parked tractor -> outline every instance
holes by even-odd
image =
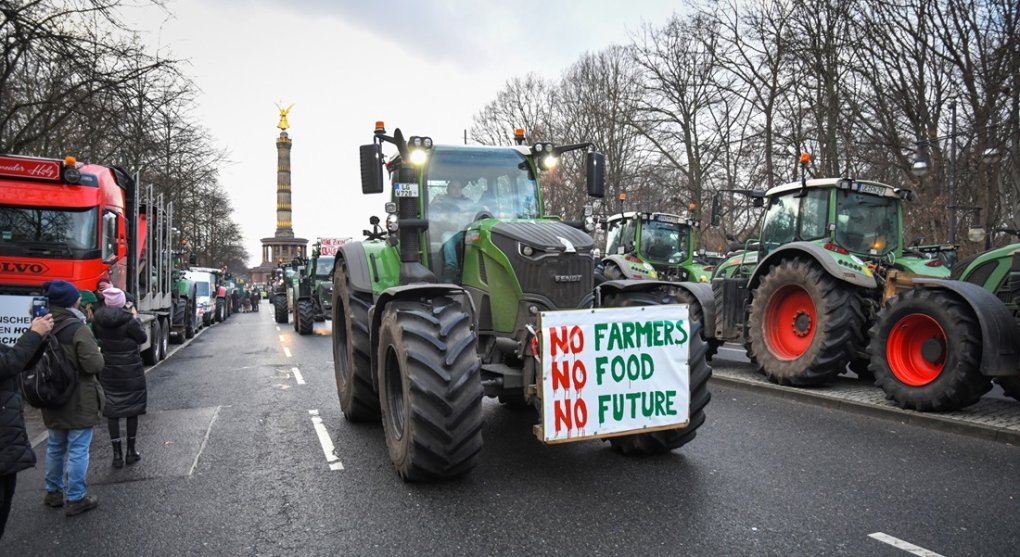
[[[672,281],[710,282],[711,269],[706,271],[706,264],[695,258],[697,223],[692,219],[673,214],[648,212],[625,212],[606,218],[606,248],[602,262],[603,272],[607,280],[632,279],[657,279]]]
[[[293,289],[294,279],[297,275],[297,267],[301,264],[300,260],[296,260],[286,265],[280,265],[274,273],[274,279],[270,291],[271,302],[274,307],[274,315],[276,323],[280,324],[284,324],[288,322],[290,312],[293,306]]]
[[[185,270],[174,270],[173,277],[173,309],[171,325],[171,341],[178,344],[193,337],[200,327],[202,318],[198,310],[197,282],[189,279]]]
[[[884,306],[871,330],[871,366],[876,382],[898,406],[919,411],[949,411],[971,405],[992,388],[992,380],[998,381],[1009,396],[1020,398],[1020,252],[1020,243],[988,251],[957,263],[949,280],[891,276],[886,291],[892,296]]]
[[[293,306],[294,328],[300,334],[305,335],[312,334],[315,322],[321,322],[331,316],[333,283],[330,275],[333,268],[334,256],[321,256],[319,242],[313,246],[312,256],[307,265],[300,266],[296,269],[294,294],[295,300]]]
[[[812,385],[824,383],[849,369],[865,376],[868,370],[867,335],[880,304],[887,272],[894,270],[916,276],[945,277],[950,273],[941,260],[905,255],[902,237],[903,201],[913,198],[911,191],[874,182],[844,178],[807,180],[803,175],[801,181],[778,186],[766,192],[767,206],[758,239],[748,241],[748,249],[733,255],[718,268],[712,282],[715,298],[714,321],[705,329],[713,331],[717,340],[743,342],[753,363],[772,381],[786,385]]]
[[[391,137],[379,122],[372,143],[361,147],[362,191],[367,194],[384,192],[383,169],[388,170],[392,187],[384,227],[375,216],[364,241],[344,244],[337,253],[333,274],[333,352],[338,396],[345,418],[356,423],[381,419],[390,456],[399,476],[408,481],[451,478],[473,469],[482,446],[482,396],[495,397],[507,405],[539,408],[540,419],[551,415],[543,410],[543,350],[548,350],[541,332],[541,316],[561,315],[563,309],[592,314],[604,308],[621,308],[629,316],[640,316],[644,306],[680,303],[682,289],[662,281],[608,281],[594,289],[591,236],[544,213],[539,177],[569,151],[586,150],[584,162],[588,195],[601,198],[604,185],[604,157],[588,143],[559,146],[548,143],[525,145],[523,131],[518,131],[516,147],[438,146],[425,136],[406,139],[398,128]],[[691,319],[689,374],[689,425],[630,430],[608,439],[613,448],[625,454],[663,453],[690,442],[705,418],[710,370],[705,360],[706,347],[700,336],[700,322]],[[385,160],[382,144],[394,145],[398,153]],[[702,295],[710,301],[709,285],[702,285]]]

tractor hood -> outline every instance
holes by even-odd
[[[506,237],[546,253],[555,252],[567,253],[590,254],[593,244],[593,239],[586,233],[563,223],[554,221],[543,222],[523,222],[501,223],[494,225],[491,230],[492,234]]]

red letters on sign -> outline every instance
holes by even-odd
[[[560,352],[567,354],[575,354],[584,350],[584,335],[579,326],[572,326],[568,333],[566,326],[561,326],[558,331],[554,328],[549,329],[551,352],[551,356],[555,357]]]
[[[558,434],[564,427],[568,431],[575,429],[583,429],[587,422],[588,413],[584,399],[579,399],[575,401],[567,399],[565,400],[556,400],[554,406],[554,418],[555,430]]]

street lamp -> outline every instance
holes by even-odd
[[[964,134],[957,131],[957,100],[952,100],[949,104],[951,115],[951,125],[949,134],[929,139],[923,139],[919,138],[916,142],[916,153],[915,160],[911,167],[911,173],[920,178],[928,174],[930,170],[930,164],[927,149],[931,144],[947,139],[951,140],[950,167],[950,173],[948,185],[948,202],[947,206],[949,230],[948,241],[951,245],[956,243],[957,216],[957,210],[974,209],[956,206],[957,158],[957,137]],[[1001,160],[1001,154],[999,150],[993,147],[984,150],[981,155],[982,163],[993,164]],[[972,134],[979,131],[994,129],[997,125],[990,125],[979,128],[972,129],[967,132]],[[968,230],[968,239],[971,235]],[[985,230],[981,229],[982,235]]]

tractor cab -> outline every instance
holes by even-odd
[[[692,231],[695,222],[676,214],[640,212],[628,212],[610,216],[606,221],[606,250],[602,265],[607,279],[632,278],[675,280],[701,280],[701,274],[692,269],[694,245]]]

